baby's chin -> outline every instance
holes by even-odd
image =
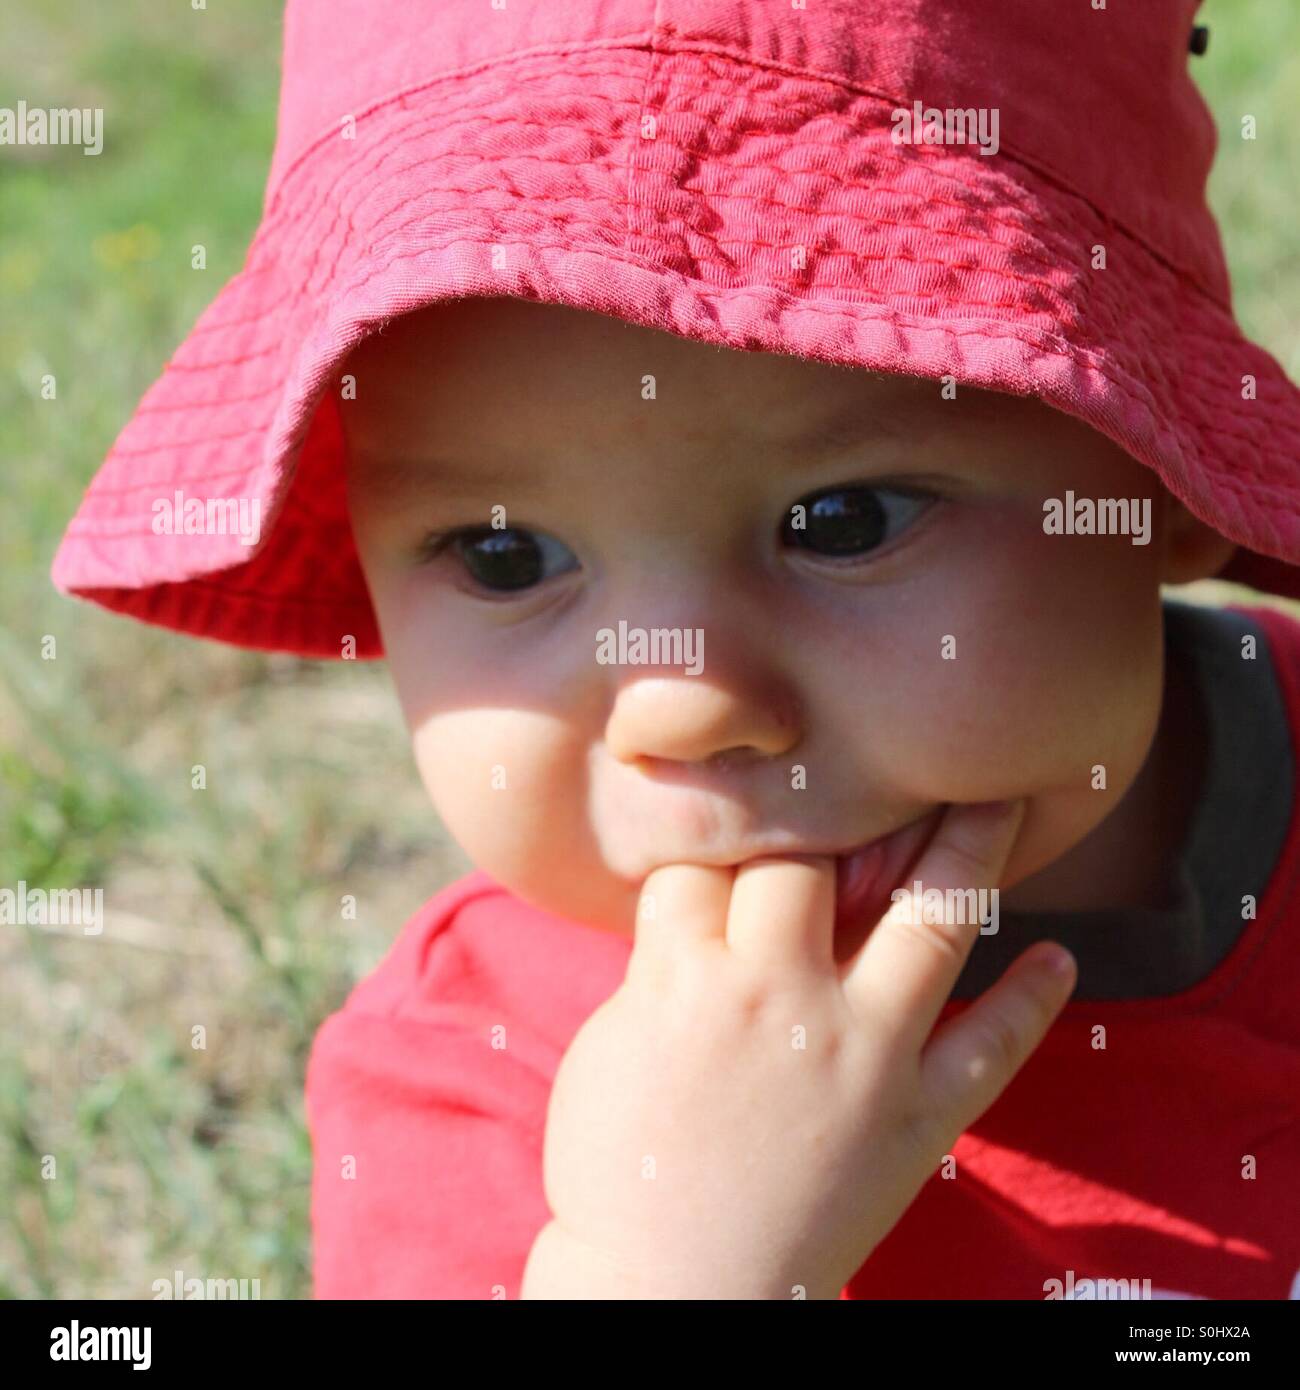
[[[550,875],[516,874],[505,868],[495,869],[488,863],[477,860],[477,866],[515,898],[540,912],[566,921],[633,937],[641,886],[594,868],[586,872],[579,870],[561,879]]]
[[[1016,894],[1003,904],[1006,910],[1020,912],[1069,910],[1071,904],[1057,900],[1063,873],[1068,878],[1072,872],[1070,856],[1104,823],[1115,809],[1118,797],[1105,803],[1099,816],[1093,801],[1081,802],[1076,794],[1058,796],[1044,796],[1030,800],[1016,841],[1003,872],[1000,888],[1001,895]]]

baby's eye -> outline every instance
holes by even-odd
[[[792,508],[782,527],[782,539],[786,544],[827,556],[854,556],[869,552],[911,525],[937,498],[932,494],[859,485],[828,488],[807,496]]]
[[[498,529],[488,526],[452,530],[430,537],[423,549],[424,558],[430,560],[449,547],[455,552],[473,579],[484,588],[499,592],[524,590],[576,567],[577,559],[568,548],[551,536],[518,528]]]

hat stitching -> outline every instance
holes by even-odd
[[[607,52],[617,49],[629,53],[646,53],[652,60],[659,55],[690,58],[697,56],[721,58],[748,75],[767,72],[778,72],[812,84],[829,85],[855,94],[863,99],[897,106],[904,98],[836,74],[786,65],[704,43],[663,43],[659,34],[652,31],[650,39],[653,46],[647,47],[644,36],[628,36],[633,41],[602,45],[600,51]],[[491,68],[528,59],[553,57],[559,51],[569,58],[598,50],[594,44],[579,47],[532,50],[496,56],[468,68],[441,74],[379,100],[355,114],[357,121],[374,116],[390,106],[406,109],[401,105],[408,97],[426,92],[430,87]],[[1026,166],[1061,185],[1064,191],[1093,207],[1091,201],[1057,170],[1032,156],[1023,155],[1004,144],[999,151],[1000,155]],[[290,174],[318,148],[337,136],[337,127],[331,127],[310,143],[283,173],[267,210],[269,224],[276,206],[280,201]],[[1222,303],[1221,298],[1201,284],[1191,272],[1177,265],[1168,254],[1151,245],[1152,253],[1158,255],[1216,303]],[[834,111],[819,112],[818,117],[850,125],[853,134],[862,135],[851,118]],[[1138,233],[1127,231],[1133,239],[1148,245],[1147,239]],[[483,96],[487,102],[499,100],[499,91]],[[629,73],[594,74],[620,76],[637,75],[629,69]],[[499,123],[508,127],[517,123],[507,118]],[[842,149],[843,145],[827,143],[826,148]],[[710,84],[702,84],[698,90],[709,92]],[[553,75],[543,66],[540,71],[543,76]],[[575,89],[572,95],[586,95],[582,89]],[[324,196],[333,196],[332,186]],[[788,112],[788,104],[778,108]],[[263,228],[269,235],[271,224]]]
[[[601,56],[612,53],[626,53],[630,55],[650,55],[652,35],[646,31],[578,44],[565,43],[495,55],[463,68],[446,71],[379,98],[352,114],[358,123],[394,105],[400,109],[406,100],[440,84],[470,77],[494,67],[536,60],[543,75],[554,70],[541,65],[543,60],[557,56],[580,59],[588,55]],[[285,166],[270,194],[266,209],[267,218],[271,218],[284,193],[284,185],[299,166],[309,159],[317,148],[338,136],[337,121],[311,139]],[[619,69],[616,75],[625,75],[625,70]],[[629,64],[626,71],[632,71],[633,65]]]
[[[937,265],[950,270],[972,269],[1013,280],[1060,295],[1060,286],[996,268],[946,261],[941,258],[927,259],[904,257],[921,263]],[[201,370],[211,367],[235,365],[259,356],[267,356],[283,345],[278,334],[276,342],[263,349],[234,358],[222,359],[202,364],[184,364],[177,361],[169,362],[164,370],[189,371]],[[213,332],[220,328],[265,321],[273,310],[289,300],[301,298],[302,290],[288,289],[279,300],[267,306],[257,315],[212,325],[201,325],[203,332]],[[920,223],[906,223],[900,220],[878,219],[846,212],[836,216],[875,225],[911,226],[919,232],[929,233],[938,230]],[[972,232],[957,233],[953,236],[964,236],[968,239],[1019,256],[1026,254],[1023,250]],[[852,256],[860,260],[885,262],[900,259],[900,257],[828,248],[821,254]],[[1189,329],[1193,333],[1217,344],[1221,341],[1221,332],[1201,332],[1195,329]],[[997,301],[967,301],[974,305],[988,307],[1014,307]],[[420,220],[426,213],[420,212],[392,231],[400,230]],[[762,247],[780,247],[786,243],[737,242]],[[1143,253],[1151,254],[1145,243],[1137,242]],[[927,292],[917,292],[912,297],[927,298]],[[395,206],[400,209],[413,199],[407,199]],[[191,340],[199,335],[199,328],[190,335]],[[474,190],[447,190],[451,192],[468,192]],[[541,202],[549,200],[539,198],[531,201]],[[566,201],[560,198],[548,201]],[[1081,276],[1074,283],[1080,283]]]
[[[331,186],[313,189],[314,204],[306,208],[298,207],[285,211],[285,223],[299,222],[304,229],[297,241],[276,253],[278,259],[290,259],[296,254],[314,222],[318,206],[333,198],[339,186],[347,181],[350,170],[363,165],[371,175],[377,176],[388,158],[403,146],[427,132],[427,126],[417,126],[410,131],[406,140],[389,142],[378,160],[367,161],[371,150],[365,146],[355,152],[350,163],[343,167]],[[1120,221],[1096,208],[1086,196],[1076,191],[1056,173],[1041,170],[1031,162],[1003,148],[1004,157],[1022,165],[1037,176],[1065,186],[1057,190],[1085,205],[1094,218],[1115,227],[1194,286],[1207,298],[1231,312],[1230,307],[1221,297],[1202,285],[1194,273],[1180,266],[1142,235],[1131,231]],[[592,136],[605,136],[611,133],[573,123],[528,121],[524,119],[500,118],[490,112],[486,118],[508,129],[532,126],[548,130],[567,128]],[[813,114],[810,120],[826,120],[849,126],[851,135],[859,137],[884,134],[881,126],[862,127],[860,120],[833,110],[823,110]],[[1034,206],[1026,207],[1024,201],[1030,194],[1016,181],[998,170],[989,170],[1008,180],[1008,186],[999,192],[1031,218],[1037,216]],[[926,169],[926,174],[951,183],[967,192],[980,192],[958,175],[936,167]],[[953,158],[951,152],[934,147],[913,147],[907,158],[937,160]],[[535,158],[574,168],[581,167],[582,161],[531,155],[526,152],[503,152],[500,159]],[[806,170],[797,172],[822,172],[845,187],[858,191],[877,191],[881,185],[857,183],[837,177],[834,170]],[[752,164],[726,164],[727,169],[759,169],[787,177],[790,171],[784,167],[756,162]],[[439,131],[452,130],[470,122],[450,122],[445,120],[445,111],[430,114],[430,121],[437,121]],[[805,146],[841,152],[849,147],[847,143],[804,140]],[[985,219],[1024,235],[1028,230],[1020,224],[1003,220],[990,213]],[[456,151],[448,150],[403,169],[414,169],[440,158],[455,156]],[[335,208],[335,220],[324,237],[318,237],[315,244],[318,251],[337,228],[338,207]],[[279,226],[278,222],[260,227],[254,246]],[[489,104],[501,98],[499,91],[480,96],[483,103]],[[974,210],[969,203],[953,203],[958,210],[968,212]],[[893,102],[897,99],[870,95],[867,99]],[[682,153],[699,153],[689,147],[673,146]],[[773,108],[788,116],[788,106],[783,105]],[[588,95],[584,90],[576,89],[572,95]],[[213,331],[222,325],[213,325],[203,331]],[[707,92],[710,88],[703,84],[699,90]],[[630,99],[618,103],[629,105]],[[618,99],[608,98],[611,103]]]

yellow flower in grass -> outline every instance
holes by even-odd
[[[96,261],[109,270],[118,270],[128,265],[154,260],[157,256],[161,246],[161,240],[158,230],[151,224],[141,223],[123,231],[103,233],[92,241],[92,253]]]

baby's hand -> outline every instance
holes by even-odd
[[[756,859],[733,870],[676,864],[653,872],[643,886],[634,946],[624,984],[582,1025],[560,1063],[550,1101],[544,1151],[545,1192],[554,1218],[535,1242],[523,1283],[525,1296],[712,1298],[834,1297],[892,1228],[957,1138],[998,1096],[1043,1037],[1074,986],[1073,968],[1054,973],[1035,946],[966,1011],[930,1034],[978,934],[978,923],[912,924],[909,900],[887,912],[850,962],[833,959],[834,859]],[[991,806],[952,807],[913,873],[927,889],[996,887],[1024,810],[1018,803],[999,814]]]

